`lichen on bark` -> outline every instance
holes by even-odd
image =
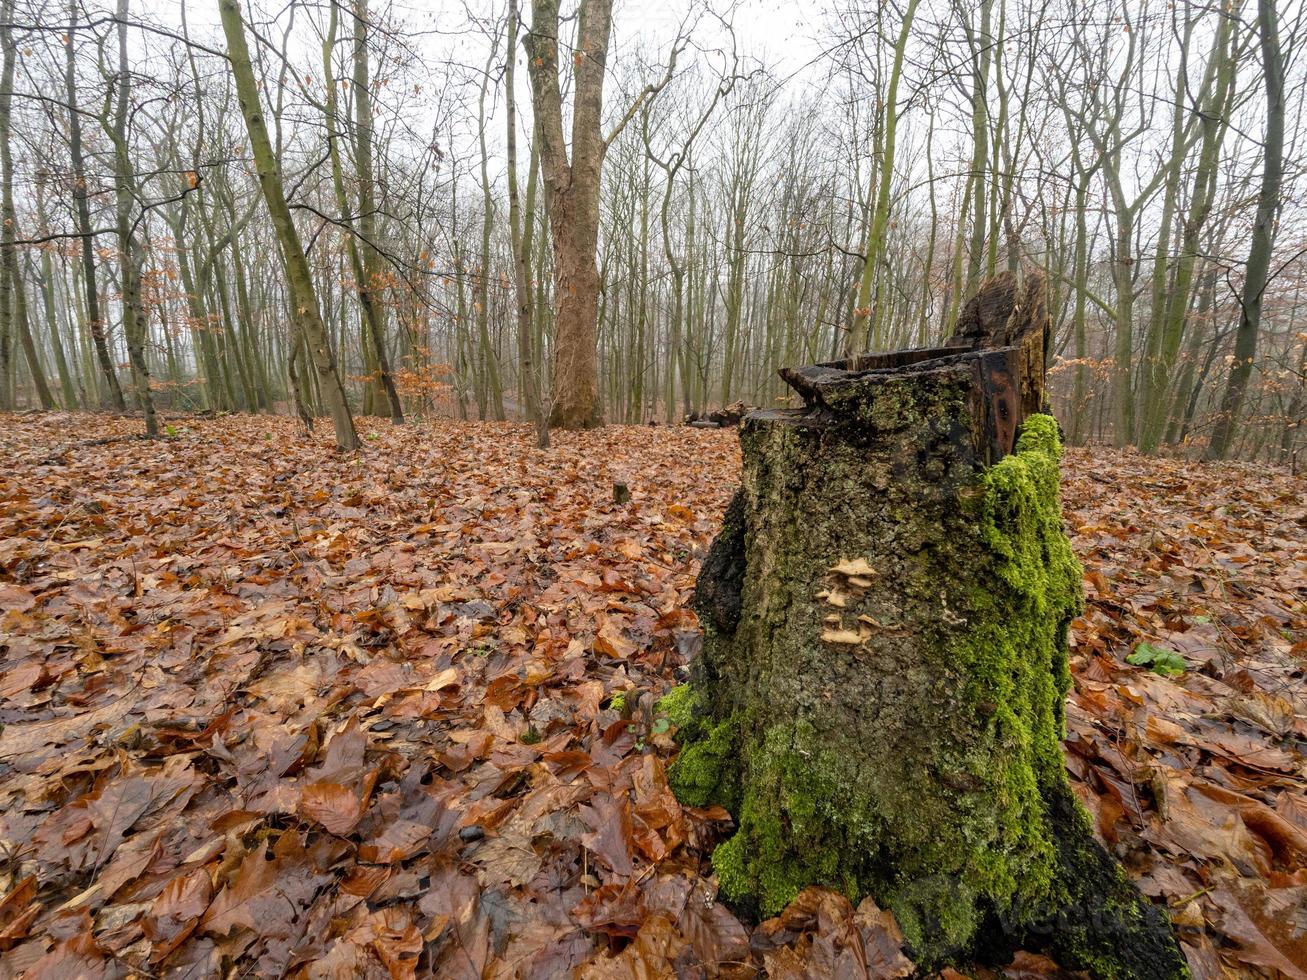
[[[1084,886],[1070,880],[1068,856],[1087,841],[1117,877],[1099,884],[1146,927],[1158,931],[1075,809],[1062,764],[1063,700],[1070,683],[1066,646],[1069,624],[1081,606],[1081,572],[1060,522],[1057,425],[1049,415],[1028,417],[1014,453],[987,467],[977,448],[973,374],[965,365],[948,365],[909,377],[877,379],[828,412],[755,412],[743,426],[744,482],[726,529],[704,563],[699,606],[706,641],[690,682],[660,703],[676,727],[682,751],[668,773],[679,798],[692,805],[723,804],[738,827],[712,856],[725,896],[764,915],[779,912],[806,884],[826,884],[856,899],[868,893],[893,910],[918,961],[927,966],[962,959],[1000,933],[1009,940],[1083,897]],[[1062,949],[1068,958],[1105,978],[1137,975],[1083,953]],[[1182,975],[1177,953],[1159,960],[1157,977]],[[1102,943],[1087,934],[1080,948],[1100,950]]]

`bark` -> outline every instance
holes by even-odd
[[[131,216],[136,179],[129,151],[127,125],[130,102],[131,78],[127,52],[127,34],[129,0],[118,0],[117,9],[119,57],[119,69],[116,80],[116,104],[112,127],[107,129],[114,146],[115,188],[115,210],[121,284],[121,314],[135,398],[143,417],[147,436],[152,438],[160,434],[151,391],[145,351],[147,320],[141,294],[141,265],[143,258]]]
[[[1087,354],[1086,312],[1088,271],[1089,265],[1087,223],[1085,213],[1087,203],[1089,176],[1081,171],[1076,186],[1076,238],[1073,265],[1073,277],[1075,285],[1073,324],[1076,363],[1072,403],[1071,440],[1076,446],[1083,443],[1084,416],[1087,404],[1087,373],[1085,362]]]
[[[393,379],[385,337],[386,316],[384,306],[376,291],[381,279],[380,254],[376,246],[377,230],[373,153],[374,129],[368,51],[368,0],[355,0],[353,46],[355,133],[359,203],[359,229],[363,240],[361,248],[351,243],[360,302],[365,312],[381,385],[386,394],[393,424],[403,424],[404,418],[401,400]]]
[[[59,376],[63,407],[73,409],[78,407],[76,387],[69,367],[58,316],[56,312],[53,263],[51,256],[51,249],[41,249],[39,265],[34,265],[34,276],[40,284],[43,311],[55,358],[56,369]],[[48,172],[42,169],[36,172],[36,195],[38,234],[44,236],[50,233],[46,207]]]
[[[109,351],[99,302],[89,204],[89,191],[84,163],[80,116],[76,100],[74,39],[76,35],[79,0],[69,0],[69,40],[65,47],[65,93],[69,110],[69,144],[78,232],[81,246],[87,322],[99,366],[107,387],[108,397],[112,407],[120,411],[125,410],[126,405]]]
[[[527,182],[525,216],[520,201],[517,164],[517,132],[515,80],[519,18],[517,0],[509,0],[506,31],[507,39],[505,74],[506,109],[506,144],[510,239],[513,263],[519,358],[519,385],[525,399],[528,416],[535,428],[538,448],[549,447],[548,420],[542,408],[542,393],[533,330],[530,252],[534,229],[535,201],[539,167],[538,141],[533,142]]]
[[[253,153],[258,181],[276,233],[290,293],[294,327],[306,341],[323,400],[332,419],[338,448],[345,451],[357,449],[359,445],[348,403],[337,370],[328,332],[319,307],[310,267],[287,203],[280,173],[264,119],[237,0],[221,0],[219,7],[240,107]]]
[[[1258,19],[1267,107],[1263,173],[1241,299],[1240,320],[1236,334],[1234,358],[1206,454],[1207,460],[1223,459],[1228,453],[1256,355],[1264,292],[1267,286],[1283,170],[1285,112],[1284,65],[1279,45],[1275,0],[1258,0]]]
[[[478,374],[482,381],[478,388],[478,402],[483,405],[488,400],[495,420],[502,421],[506,418],[497,351],[489,330],[490,304],[489,287],[493,272],[491,242],[495,210],[491,181],[489,175],[489,157],[486,139],[486,98],[494,62],[498,56],[498,32],[493,37],[478,101],[478,119],[482,200],[482,229],[475,297],[478,357],[480,364]],[[481,417],[487,416],[483,407]]]
[[[31,330],[25,289],[16,246],[17,226],[13,190],[13,165],[10,122],[16,49],[11,26],[14,4],[9,0],[0,9],[5,25],[2,30],[3,44],[3,70],[0,74],[0,166],[3,188],[0,210],[0,380],[0,408],[13,408],[14,392],[8,389],[13,336],[16,332],[22,345],[41,408],[47,410],[54,408],[54,400],[45,376]]]
[[[1058,493],[1060,445],[1056,422],[1041,412],[1049,322],[1042,279],[1030,278],[1022,288],[1006,272],[970,300],[947,347],[873,355],[781,372],[807,407],[751,413],[742,424],[743,484],[703,565],[696,596],[706,642],[689,684],[662,700],[683,748],[669,775],[683,803],[722,804],[735,816],[738,832],[712,855],[726,897],[769,915],[785,905],[804,885],[817,883],[873,897],[893,910],[923,968],[978,958],[1004,963],[1017,944],[1049,948],[1061,963],[1108,979],[1183,977],[1183,961],[1164,914],[1138,895],[1097,841],[1070,791],[1061,753],[1069,623],[1082,606],[1081,571],[1062,528]]]
[[[1154,304],[1163,308],[1154,310],[1144,362],[1143,402],[1141,411],[1139,449],[1147,454],[1156,451],[1166,424],[1165,410],[1169,402],[1170,386],[1184,334],[1193,281],[1200,257],[1200,237],[1211,212],[1217,187],[1219,152],[1228,117],[1228,100],[1233,93],[1237,56],[1230,43],[1232,22],[1237,12],[1232,11],[1230,16],[1220,18],[1203,90],[1210,94],[1200,117],[1201,140],[1188,211],[1183,220],[1180,250],[1168,296],[1163,299],[1163,291],[1155,281]],[[1182,153],[1174,153],[1177,171]]]
[[[558,56],[558,0],[533,0],[533,21],[527,44],[554,261],[555,357],[549,424],[564,428],[589,428],[599,424],[597,333],[600,279],[596,262],[599,222],[600,175],[606,144],[600,132],[603,84],[611,29],[611,0],[585,0],[581,7],[576,55],[570,160],[564,136]]]
[[[918,1],[909,0],[902,19],[884,104],[882,129],[883,135],[879,162],[878,185],[875,193],[873,215],[866,243],[866,249],[850,337],[865,348],[875,346],[879,338],[872,338],[872,310],[879,307],[879,302],[873,302],[873,285],[878,283],[877,276],[885,246],[890,213],[892,206],[891,193],[895,159],[897,125],[899,116],[898,91],[907,44]]]
[[[986,203],[989,164],[987,83],[992,52],[991,24],[993,0],[982,0],[980,7],[980,24],[978,32],[972,30],[964,15],[963,26],[967,36],[973,65],[973,83],[971,92],[973,145],[970,181],[974,211],[972,221],[965,295],[968,299],[974,294],[979,283],[982,265],[986,226]]]

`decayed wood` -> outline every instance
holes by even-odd
[[[975,380],[976,417],[982,420],[977,436],[983,444],[982,462],[991,464],[1013,451],[1018,430],[1025,418],[1046,408],[1044,382],[1051,332],[1045,280],[1040,273],[1030,273],[1019,286],[1014,275],[1006,272],[985,283],[964,308],[950,337],[939,347],[862,354],[850,358],[779,371],[782,377],[803,399],[807,408],[836,412],[856,401],[868,388],[895,374],[953,369],[962,363],[971,367]]]
[[[1003,275],[981,287],[942,346],[871,354],[781,371],[805,404],[802,408],[751,412],[741,423],[742,481],[696,582],[696,608],[706,636],[675,721],[682,748],[670,778],[683,803],[726,806],[736,821],[735,835],[713,854],[724,895],[772,915],[806,885],[821,884],[872,895],[893,910],[924,967],[1025,943],[1049,947],[1068,964],[1107,978],[1169,980],[1184,973],[1165,915],[1138,895],[1094,837],[1065,777],[1060,746],[1063,700],[1068,685],[1067,631],[1081,604],[1080,571],[1058,519],[1056,424],[1042,415],[1049,321],[1043,278]]]

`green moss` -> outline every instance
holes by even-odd
[[[961,808],[954,826],[939,828],[947,845],[943,854],[930,854],[926,863],[951,878],[960,891],[925,900],[909,889],[888,898],[914,945],[928,949],[964,943],[975,928],[980,903],[993,907],[1010,923],[1026,922],[1058,900],[1058,858],[1045,802],[1050,789],[1065,781],[1061,748],[1064,725],[1063,699],[1071,683],[1066,646],[1068,624],[1082,606],[1081,569],[1062,528],[1058,485],[1061,448],[1054,419],[1040,414],[1026,420],[1016,451],[982,474],[979,493],[963,496],[989,555],[962,611],[967,628],[949,638],[947,656],[965,685],[964,700],[976,710],[975,732],[945,782],[968,786],[967,801],[983,801],[981,808]]]
[[[698,691],[692,684],[683,684],[674,688],[656,703],[655,710],[664,715],[676,729],[676,738],[682,749],[668,771],[669,782],[678,799],[686,805],[700,807],[716,804],[732,809],[735,805],[738,776],[735,747],[736,726],[730,718],[710,724],[701,716],[701,699]]]
[[[626,691],[619,691],[611,696],[609,703],[609,708],[620,713],[624,712],[626,707]]]
[[[727,898],[754,900],[767,915],[781,911],[805,885],[820,883],[840,888],[854,898],[863,891],[854,865],[846,860],[847,833],[838,820],[843,807],[837,768],[809,724],[775,725],[746,754],[747,785],[738,812],[739,832],[713,854],[713,865]]]
[[[689,684],[682,684],[673,688],[655,703],[655,712],[666,715],[672,724],[679,729],[686,729],[692,724],[694,714],[700,704],[699,693]]]
[[[678,799],[685,804],[698,807],[719,804],[732,809],[736,802],[737,766],[735,756],[735,727],[729,718],[706,728],[700,738],[684,746],[668,773],[669,782]]]
[[[886,899],[907,940],[919,955],[934,962],[942,962],[950,951],[964,949],[975,934],[980,917],[975,890],[943,874],[911,879]]]

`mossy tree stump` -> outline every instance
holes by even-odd
[[[928,966],[1034,945],[1051,949],[1061,962],[1105,978],[1183,977],[1184,964],[1164,915],[1139,896],[1095,839],[1069,788],[1061,754],[1069,624],[1082,605],[1080,569],[1060,522],[1058,426],[1041,410],[1048,323],[1042,280],[1029,276],[1022,290],[1006,275],[990,283],[968,305],[946,347],[873,355],[781,373],[807,403],[804,409],[754,412],[742,424],[743,481],[699,575],[697,602],[706,640],[689,684],[663,699],[683,746],[670,774],[679,799],[691,805],[724,804],[738,830],[711,857],[725,896],[767,915],[779,911],[805,885],[822,884],[874,898],[893,909],[919,962]]]

